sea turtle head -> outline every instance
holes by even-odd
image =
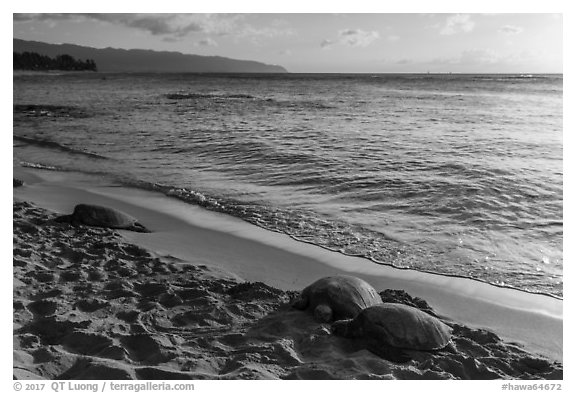
[[[350,327],[350,322],[353,320],[340,320],[332,324],[331,329],[331,333],[337,336],[346,337],[351,337],[352,333]]]
[[[328,305],[322,304],[317,306],[314,310],[314,317],[319,321],[323,323],[328,323],[332,321],[333,317],[333,313],[332,309]]]
[[[298,296],[291,304],[292,307],[299,310],[305,310],[308,305],[308,297],[303,295]]]
[[[62,223],[71,224],[73,220],[73,216],[71,215],[63,215],[55,218],[54,221],[58,223]]]

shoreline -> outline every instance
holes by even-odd
[[[440,315],[468,326],[490,329],[506,340],[518,342],[531,352],[538,353],[557,361],[562,361],[562,300],[542,295],[537,295],[461,278],[441,276],[378,265],[363,258],[351,257],[292,239],[287,235],[271,232],[226,215],[207,211],[199,207],[186,204],[157,193],[120,187],[104,183],[96,177],[71,173],[41,171],[28,168],[14,167],[14,176],[24,180],[26,187],[14,189],[14,196],[55,212],[70,212],[75,203],[90,202],[110,205],[137,217],[152,230],[154,234],[143,234],[123,231],[122,235],[125,240],[164,256],[170,256],[194,263],[213,265],[240,276],[249,281],[259,281],[282,290],[300,290],[319,277],[336,274],[353,274],[366,280],[378,290],[388,289],[400,289],[426,300]]]
[[[78,74],[93,73],[97,73],[97,71],[92,71],[84,70],[86,71],[72,70],[59,70],[55,69],[53,70],[13,70],[13,77],[26,76],[52,76],[63,75]]]

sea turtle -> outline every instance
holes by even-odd
[[[313,311],[315,318],[320,321],[328,323],[334,320],[353,318],[362,310],[368,307],[381,303],[381,298],[373,287],[363,280],[352,276],[340,275],[329,277],[321,278],[304,289],[299,297],[292,305],[294,308],[302,310],[308,309]]]
[[[59,217],[55,220],[59,222],[66,222],[75,225],[83,224],[84,225],[109,228],[130,230],[138,232],[150,232],[149,230],[139,223],[138,223],[136,219],[122,212],[108,207],[94,205],[80,204],[75,206],[73,214]]]
[[[416,308],[402,304],[392,303],[383,303],[363,309],[354,319],[338,321],[331,326],[333,334],[349,338],[364,338],[369,340],[377,346],[386,348],[388,346],[403,349],[426,350],[434,350],[446,347],[451,339],[452,329],[438,319]]]

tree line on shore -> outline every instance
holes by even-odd
[[[39,71],[54,70],[77,71],[97,71],[96,63],[91,59],[87,59],[83,61],[66,54],[58,55],[54,58],[33,52],[25,52],[21,53],[13,52],[13,70],[32,70]]]

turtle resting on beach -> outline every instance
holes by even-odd
[[[362,310],[354,319],[335,322],[332,326],[332,332],[336,335],[349,338],[364,338],[369,340],[373,345],[382,349],[389,347],[404,349],[425,350],[436,350],[446,347],[451,339],[452,329],[438,319],[414,307],[395,303],[383,303]]]
[[[340,276],[326,277],[318,280],[304,289],[298,299],[293,302],[292,306],[297,309],[304,310],[312,310],[316,319],[326,323],[337,320],[353,318],[362,310],[368,307],[382,303],[380,296],[373,287],[366,282],[356,277],[341,275]]]
[[[138,232],[150,232],[149,230],[139,223],[138,223],[136,219],[122,212],[108,207],[94,205],[80,204],[75,206],[74,210],[72,214],[59,217],[55,220],[58,222],[62,222],[69,223],[73,225],[84,225],[109,228],[130,230]]]

